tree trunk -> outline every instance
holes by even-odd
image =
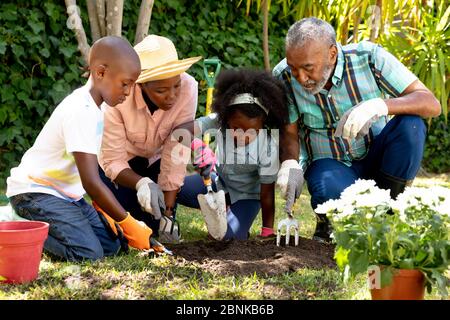
[[[353,19],[353,39],[352,39],[354,43],[356,43],[358,42],[358,38],[360,19],[360,12],[362,11],[360,7],[354,14]]]
[[[89,61],[89,53],[90,47],[87,41],[85,31],[83,27],[82,22],[80,15],[79,9],[76,4],[76,0],[64,0],[67,8],[67,12],[69,16],[67,23],[67,27],[73,30],[75,34],[78,44],[78,48],[81,53],[85,63],[88,65]]]
[[[106,29],[107,31],[107,35],[121,36],[122,23],[123,7],[123,0],[110,0],[106,2],[107,17],[106,18],[107,25]]]
[[[341,42],[343,45],[347,44],[349,31],[349,19],[347,18],[346,17],[342,26],[341,37]]]
[[[97,15],[96,1],[94,0],[88,0],[86,1],[87,5],[88,13],[90,25],[91,33],[91,38],[92,42],[94,42],[100,38],[102,37],[102,36],[100,31],[98,13]]]
[[[135,39],[134,43],[135,45],[143,40],[148,34],[151,19],[153,4],[154,6],[154,0],[142,0],[140,8],[140,11],[137,25]]]
[[[373,11],[372,15],[372,19],[370,37],[370,41],[375,43],[377,39],[379,34],[380,25],[382,22],[382,5],[383,1],[381,0],[376,0],[376,5]]]
[[[96,0],[96,11],[98,19],[99,26],[100,32],[101,37],[102,37],[106,36],[107,32],[106,31],[106,15],[105,0]]]
[[[269,0],[263,0],[263,46],[264,62],[265,70],[269,71],[271,70],[270,61],[269,49],[268,32],[268,25],[269,5]]]

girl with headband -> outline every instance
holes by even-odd
[[[194,126],[186,124],[183,128],[190,128],[197,133],[208,133],[215,138],[215,155],[198,137],[192,141],[192,147],[198,156],[193,163],[199,174],[187,176],[177,198],[177,203],[194,208],[199,208],[197,194],[206,194],[206,188],[202,181],[202,177],[211,175],[213,182],[213,190],[225,190],[227,205],[226,226],[226,230],[221,230],[222,237],[212,236],[218,240],[236,239],[243,240],[248,238],[250,229],[261,208],[262,214],[262,229],[260,235],[264,237],[274,235],[273,229],[275,210],[275,184],[279,165],[278,140],[278,129],[285,120],[287,115],[284,87],[282,83],[266,71],[244,70],[227,70],[220,74],[217,80],[212,108],[215,113],[195,120]],[[211,226],[206,225],[210,231]]]

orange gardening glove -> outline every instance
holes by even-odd
[[[95,201],[92,201],[92,204],[95,210],[103,215],[106,219],[110,227],[115,234],[118,235],[118,230],[117,232],[116,224],[117,222],[113,219],[102,209],[97,205]]]
[[[152,230],[144,223],[133,218],[130,213],[127,212],[127,217],[123,220],[117,223],[122,228],[124,236],[128,239],[129,245],[137,249],[150,249],[150,237],[152,234]]]
[[[150,249],[150,236],[152,235],[152,231],[145,223],[135,220],[127,211],[127,216],[123,221],[117,222],[113,219],[102,209],[93,201],[92,204],[96,211],[101,213],[105,217],[114,233],[118,235],[116,224],[120,227],[124,236],[128,241],[128,244],[132,247],[139,249]]]

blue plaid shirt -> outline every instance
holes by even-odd
[[[338,55],[336,67],[332,79],[332,88],[328,91],[323,89],[317,94],[313,95],[304,90],[297,80],[293,77],[285,58],[273,69],[273,74],[284,82],[288,91],[289,123],[299,122],[299,126],[301,143],[300,162],[304,170],[313,161],[324,158],[329,158],[338,160],[349,166],[353,160],[358,160],[365,157],[373,140],[381,131],[388,121],[387,117],[383,117],[373,124],[367,136],[356,140],[348,140],[334,137],[335,130],[341,116],[349,109],[363,101],[375,98],[398,97],[417,77],[391,54],[378,45],[370,42],[365,41],[360,43],[343,46],[338,44]]]

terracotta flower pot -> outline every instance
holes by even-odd
[[[0,274],[1,278],[0,282],[13,283],[23,283],[32,281],[37,278],[44,242],[48,236],[49,224],[44,222],[34,221],[9,221],[5,222],[0,222]]]
[[[380,289],[371,289],[372,300],[423,300],[425,292],[425,279],[423,274],[421,271],[417,270],[397,269],[394,273],[391,284],[387,286]]]

